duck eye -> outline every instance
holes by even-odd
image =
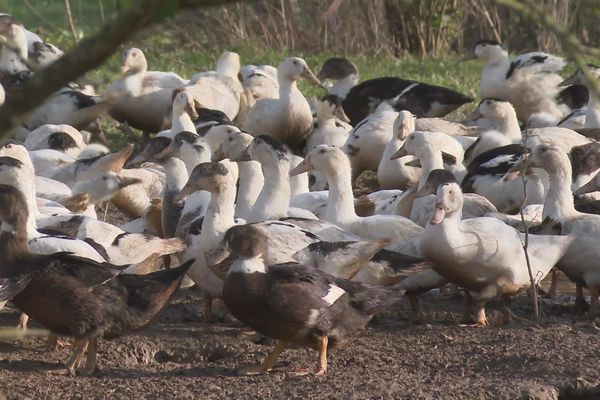
[[[298,61],[296,60],[294,60],[293,63],[294,65],[298,65]]]

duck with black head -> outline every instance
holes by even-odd
[[[132,333],[144,327],[163,309],[177,289],[193,260],[184,263],[181,267],[144,275],[121,275],[120,270],[109,264],[101,264],[65,253],[45,255],[32,254],[28,244],[26,227],[28,212],[22,205],[26,200],[19,190],[11,186],[0,185],[0,218],[2,225],[0,232],[0,250],[2,257],[0,264],[0,301],[11,299],[15,306],[54,333],[74,337],[76,341],[75,350],[65,365],[69,374],[91,375],[96,369],[96,356],[97,338],[111,339]],[[85,367],[77,371],[87,347],[88,352]]]
[[[273,368],[279,355],[288,344],[297,344],[319,350],[319,359],[315,375],[324,375],[327,369],[327,352],[356,331],[363,329],[372,316],[385,307],[393,304],[402,298],[405,290],[397,286],[386,287],[372,286],[335,278],[314,268],[294,262],[266,266],[267,237],[252,225],[243,225],[230,228],[224,238],[220,254],[213,257],[213,262],[231,253],[237,257],[230,269],[223,286],[223,300],[234,316],[260,333],[277,340],[276,347],[261,365],[249,367],[240,371],[244,374],[263,374]],[[309,371],[300,371],[305,375]]]

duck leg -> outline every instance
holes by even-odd
[[[81,369],[77,371],[80,376],[90,376],[96,371],[97,365],[97,337],[89,341],[87,356],[85,366]]]
[[[551,278],[551,284],[549,289],[547,293],[546,292],[546,297],[549,299],[554,299],[556,296],[557,288],[559,273],[560,273],[558,269],[554,268],[552,269]]]
[[[265,359],[260,365],[254,366],[246,367],[240,370],[241,375],[252,375],[263,374],[271,370],[275,364],[278,357],[286,347],[287,343],[284,341],[278,340],[274,349]]]
[[[27,330],[27,328],[29,317],[27,314],[23,313],[22,312],[19,318],[19,322],[17,326],[18,329]]]
[[[324,335],[317,344],[318,349],[319,353],[319,363],[317,371],[315,373],[316,376],[320,376],[324,375],[327,369],[327,359],[328,341],[328,337]]]
[[[486,326],[488,325],[488,321],[486,316],[485,309],[486,301],[482,300],[478,300],[477,302],[476,319],[476,323],[481,326]]]
[[[473,300],[471,295],[469,291],[465,289],[464,293],[465,295],[464,311],[463,316],[461,320],[461,323],[466,324],[472,323],[473,322],[472,315],[472,306]]]
[[[414,324],[418,324],[422,322],[422,313],[421,311],[419,299],[417,295],[407,295],[408,298],[410,302],[412,313],[412,321]]]
[[[586,301],[583,295],[583,289],[582,285],[578,284],[576,284],[576,292],[575,309],[578,314],[583,314],[587,310],[589,306]]]
[[[204,297],[204,304],[203,321],[205,322],[209,322],[212,320],[213,316],[212,310],[213,308],[213,299],[212,297],[208,295]]]
[[[88,339],[76,339],[75,342],[74,351],[65,364],[68,372],[70,376],[76,376],[76,369],[78,368],[88,344]]]

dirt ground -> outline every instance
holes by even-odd
[[[507,326],[500,325],[500,304],[491,305],[489,315],[493,326],[486,328],[458,325],[463,301],[458,295],[447,292],[428,293],[423,299],[426,321],[420,325],[413,325],[408,319],[408,305],[404,304],[378,317],[367,329],[330,355],[328,373],[323,377],[297,377],[288,372],[296,368],[316,366],[316,352],[298,348],[285,350],[276,369],[268,375],[251,377],[235,375],[237,368],[261,362],[273,344],[254,344],[251,331],[228,315],[213,323],[202,323],[202,301],[195,289],[183,289],[152,325],[137,335],[99,343],[99,373],[89,378],[65,376],[62,364],[68,356],[69,348],[50,351],[44,347],[44,338],[29,338],[0,341],[0,399],[106,398],[189,399],[511,399],[521,398],[542,399],[600,399],[599,343],[600,320],[575,315],[571,298],[564,297],[556,304],[544,303],[543,310],[546,316],[541,322],[532,322],[530,299],[524,295],[515,300],[513,310],[520,319]],[[18,313],[9,306],[0,313],[0,327],[17,325]]]

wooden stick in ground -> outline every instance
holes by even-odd
[[[75,43],[79,43],[78,37],[74,23],[70,5],[70,0],[64,0],[65,4],[65,9],[69,26],[70,29]]]

